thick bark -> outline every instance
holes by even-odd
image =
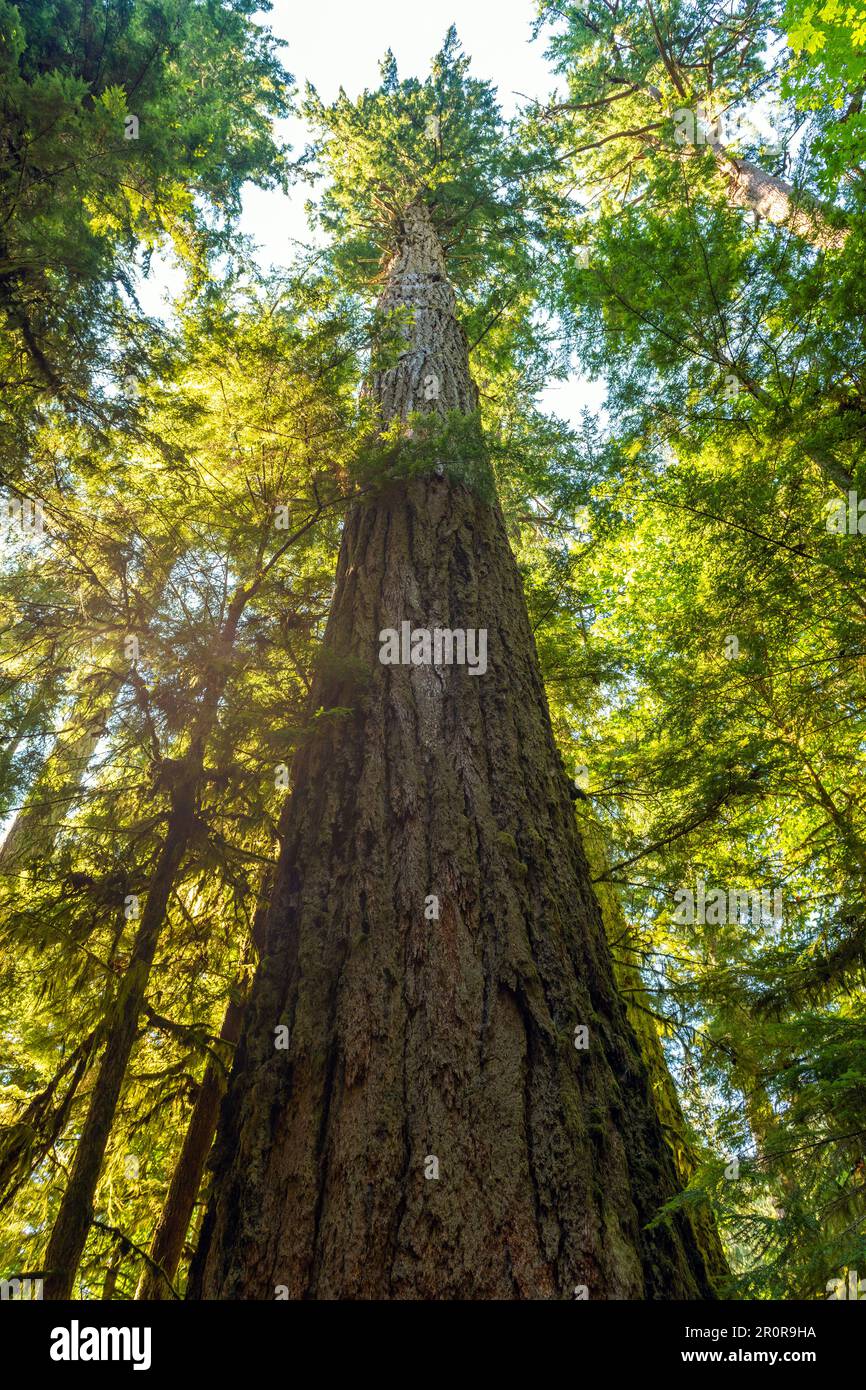
[[[319,721],[320,732],[298,753],[265,955],[256,980],[222,1117],[211,1200],[191,1275],[190,1296],[210,1298],[308,1298],[562,1298],[584,1285],[592,1298],[712,1297],[704,1262],[685,1220],[648,1233],[646,1224],[678,1187],[638,1045],[616,990],[605,936],[552,733],[521,584],[498,508],[446,475],[393,483],[347,517],[314,706],[350,712]],[[409,211],[381,305],[414,311],[407,353],[371,384],[385,421],[424,407],[431,375],[440,392],[428,409],[472,411],[476,398],[440,250],[423,205]],[[419,627],[487,628],[489,666],[484,676],[461,666],[381,665],[378,634],[406,620]],[[588,1049],[574,1046],[578,1027],[588,1027]],[[288,1027],[288,1047],[275,1047],[277,1026]]]
[[[170,1300],[173,1296],[172,1288],[207,1160],[216,1131],[220,1102],[225,1091],[226,1071],[221,1063],[212,1059],[207,1064],[150,1250],[152,1264],[146,1266],[141,1275],[135,1297],[139,1300]],[[221,1041],[232,1046],[238,1041],[244,1006],[242,1001],[229,1000],[220,1034]]]

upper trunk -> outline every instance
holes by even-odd
[[[841,215],[835,211],[837,222],[833,222],[834,211],[825,209],[815,200],[799,192],[788,182],[763,170],[758,165],[732,155],[716,133],[709,133],[708,142],[727,184],[729,201],[732,205],[752,212],[775,225],[785,225],[797,236],[824,250],[838,250],[844,247],[850,229],[841,223]]]
[[[455,294],[449,282],[442,248],[424,202],[415,202],[404,213],[401,240],[387,267],[385,288],[379,302],[380,313],[405,316],[409,336],[397,364],[374,375],[369,390],[379,406],[383,427],[396,419],[405,420],[411,411],[444,413],[453,409],[469,415],[477,409],[478,393],[470,374],[466,338],[455,316]]]
[[[677,1298],[711,1295],[703,1260],[686,1223],[647,1233],[646,1224],[677,1186],[635,1037],[615,988],[607,945],[552,733],[521,584],[498,508],[435,468],[432,475],[394,482],[348,515],[313,708],[338,709],[297,755],[265,955],[257,976],[222,1118],[211,1201],[191,1277],[192,1297],[504,1298],[570,1297],[583,1285],[590,1297]],[[385,424],[416,409],[473,411],[477,399],[440,249],[425,207],[408,210],[381,306],[410,308],[407,351],[370,383]],[[416,628],[487,629],[487,669],[436,665],[419,641],[414,664],[382,665],[379,633],[407,622]],[[575,1029],[588,1027],[588,1050],[577,1050]],[[275,1047],[275,1027],[288,1027],[288,1047]]]

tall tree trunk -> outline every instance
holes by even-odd
[[[168,1300],[180,1260],[207,1161],[216,1133],[220,1104],[226,1089],[227,1071],[221,1061],[213,1058],[208,1062],[152,1243],[150,1252],[152,1263],[143,1270],[135,1295],[137,1300]],[[239,1038],[249,991],[246,975],[237,979],[235,996],[229,999],[220,1033],[220,1040],[233,1051]],[[267,902],[273,886],[273,872],[269,869],[265,874],[253,923],[251,951],[260,955],[263,948],[267,914]]]
[[[784,180],[763,170],[752,162],[737,157],[728,150],[720,137],[711,131],[706,140],[727,185],[729,202],[733,206],[747,210],[777,226],[784,225],[795,235],[824,250],[838,250],[844,247],[851,228],[844,224],[844,214],[835,211],[826,208]]]
[[[123,1245],[119,1240],[115,1240],[106,1272],[101,1295],[102,1301],[114,1301],[119,1272],[122,1265],[124,1253]]]
[[[776,225],[785,224],[793,234],[825,250],[843,248],[850,230],[841,211],[823,205],[784,180],[768,173],[753,163],[738,157],[727,147],[716,121],[711,119],[702,134],[727,185],[729,202],[733,206],[752,211],[755,215]],[[656,46],[669,78],[680,101],[687,105],[693,100],[695,116],[701,102],[696,96],[688,73],[664,36],[650,5],[648,5]],[[657,104],[662,102],[661,93],[649,87]]]
[[[40,736],[47,710],[52,708],[54,703],[51,679],[45,679],[37,688],[17,718],[14,728],[10,728],[7,741],[0,751],[0,821],[5,820],[16,799],[20,778],[14,769],[14,762],[23,743]]]
[[[392,484],[347,517],[314,708],[341,709],[298,754],[265,955],[256,979],[222,1119],[211,1199],[191,1275],[190,1296],[212,1298],[571,1298],[712,1297],[705,1264],[685,1220],[647,1232],[646,1224],[678,1187],[638,1045],[615,987],[609,952],[552,732],[520,580],[498,508],[441,469]],[[380,308],[409,310],[411,338],[397,364],[372,380],[385,424],[416,409],[473,412],[477,399],[440,247],[423,203],[408,208]],[[380,632],[411,625],[488,630],[487,674],[459,666],[381,664]]]
[[[98,1027],[91,1031],[63,1061],[47,1086],[33,1097],[15,1120],[0,1127],[0,1209],[7,1205],[58,1141],[67,1123],[74,1100],[99,1050],[102,1030]]]

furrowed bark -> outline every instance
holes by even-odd
[[[190,1280],[191,1298],[517,1299],[574,1297],[649,1298],[712,1297],[706,1264],[685,1221],[646,1231],[659,1206],[678,1189],[674,1167],[654,1108],[649,1078],[620,997],[550,722],[518,572],[498,507],[436,467],[430,474],[393,482],[347,516],[313,709],[349,711],[318,720],[319,732],[297,754],[265,954],[256,978],[218,1134],[212,1194]],[[406,352],[370,383],[385,425],[416,410],[473,412],[478,401],[441,251],[426,207],[408,208],[380,308],[411,311]],[[423,628],[487,629],[488,668],[482,676],[464,666],[384,665],[379,659],[380,632],[406,621]],[[574,1046],[579,1027],[588,1028],[588,1049]],[[288,1030],[288,1047],[274,1047],[280,1025]]]

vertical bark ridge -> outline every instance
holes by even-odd
[[[392,483],[347,516],[313,707],[332,711],[297,755],[267,940],[222,1117],[211,1200],[190,1281],[193,1298],[295,1298],[563,1298],[585,1284],[590,1297],[711,1297],[706,1271],[686,1223],[648,1233],[645,1225],[677,1186],[638,1046],[615,988],[607,945],[551,727],[519,575],[499,510],[456,479],[436,473]],[[466,344],[427,209],[409,208],[380,307],[408,309],[407,352],[370,382],[384,425],[417,409],[475,410]],[[483,676],[463,666],[382,665],[378,634],[404,621],[417,628],[487,628],[488,668]],[[589,1051],[573,1046],[576,1026],[589,1027]],[[278,1023],[289,1026],[289,1048],[273,1047]],[[429,894],[439,898],[439,920],[424,917]],[[431,373],[439,380],[436,399],[423,395]]]

